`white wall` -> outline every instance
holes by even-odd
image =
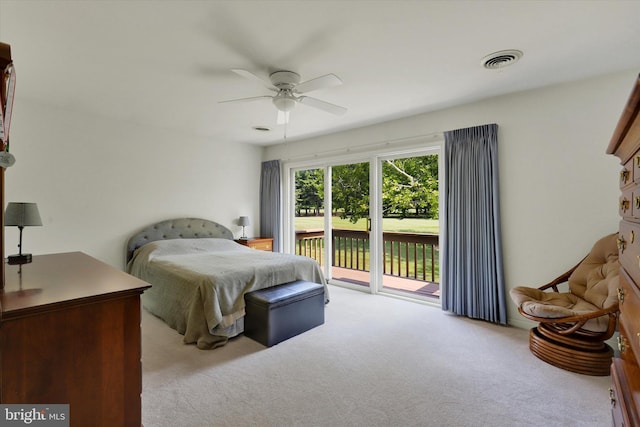
[[[41,104],[21,97],[17,90],[12,124],[10,152],[16,156],[16,164],[5,171],[5,201],[37,201],[44,227],[26,227],[23,236],[24,251],[35,255],[54,252],[82,251],[119,268],[123,267],[124,246],[127,239],[132,233],[153,222],[178,217],[200,217],[216,221],[230,228],[238,237],[242,230],[235,224],[240,215],[249,215],[255,225],[258,221],[258,200],[261,147],[242,144],[233,144],[178,134],[162,129],[154,129],[123,122],[115,122],[78,111]],[[17,253],[18,233],[16,227],[6,227],[5,255]],[[253,236],[254,226],[246,231]]]
[[[239,215],[249,215],[254,221],[247,233],[253,236],[258,218],[259,165],[263,148],[247,145],[233,145],[125,123],[116,123],[78,111],[43,104],[21,97],[17,91],[11,132],[12,150],[17,163],[6,171],[5,201],[34,201],[39,205],[44,226],[24,229],[24,250],[36,254],[81,250],[116,267],[122,267],[124,244],[129,235],[149,223],[174,217],[193,216],[217,220],[239,235],[242,229],[234,224]],[[409,137],[494,122],[499,125],[500,183],[507,287],[542,284],[574,264],[599,236],[617,229],[618,160],[604,152],[639,70],[526,92],[313,139],[268,147],[262,159],[288,158],[332,149]],[[16,253],[18,236],[16,228],[6,227],[5,254]],[[509,317],[512,324],[525,324],[509,301]]]
[[[607,76],[494,98],[480,102],[299,142],[292,142],[270,147],[265,152],[264,159],[286,159],[339,148],[398,139],[490,123],[499,124],[499,165],[505,275],[507,287],[542,285],[574,265],[590,248],[596,239],[617,229],[618,174],[620,167],[617,158],[604,153],[638,74],[638,69]],[[509,323],[525,327],[531,325],[519,315],[508,297]]]

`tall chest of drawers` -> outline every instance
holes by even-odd
[[[640,426],[640,274],[640,76],[636,81],[632,92],[606,152],[614,155],[621,160],[619,211],[621,218],[618,242],[621,266],[618,294],[620,308],[618,345],[619,357],[614,358],[611,368],[612,385],[610,391],[613,426]]]

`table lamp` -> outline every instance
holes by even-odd
[[[240,216],[238,220],[238,225],[242,226],[242,235],[241,239],[246,240],[247,240],[247,238],[245,232],[245,227],[251,224],[248,216]]]
[[[4,226],[17,226],[19,229],[19,254],[8,256],[8,263],[13,265],[18,264],[25,264],[32,261],[32,254],[22,254],[22,231],[25,226],[42,226],[42,223],[36,203],[9,202],[5,212],[4,221]]]

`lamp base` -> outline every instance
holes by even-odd
[[[12,265],[16,265],[29,263],[32,262],[32,254],[15,254],[17,255],[12,255],[8,256],[8,264]]]

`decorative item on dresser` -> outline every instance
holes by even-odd
[[[255,238],[248,238],[240,239],[236,240],[236,242],[248,247],[259,250],[268,251],[273,251],[273,238],[261,237]]]
[[[22,238],[23,228],[26,226],[42,226],[42,223],[36,203],[26,203],[22,202],[18,203],[12,202],[8,204],[5,212],[4,223],[5,226],[17,226],[19,229],[19,242],[18,246],[19,250],[19,254],[8,256],[8,263],[12,265],[17,264],[24,264],[32,261],[32,255],[28,253],[24,254],[22,252]]]
[[[0,42],[0,262],[0,290],[5,286],[4,239],[4,205],[5,169],[11,166],[15,163],[15,158],[9,151],[9,135],[13,106],[13,102],[15,91],[15,72],[11,55],[11,46],[7,44]]]
[[[612,154],[619,158],[623,167],[620,173],[620,187],[619,212],[622,219],[618,239],[618,246],[621,264],[618,296],[620,309],[618,347],[620,355],[614,359],[611,367],[612,385],[610,396],[614,426],[640,426],[640,283],[640,98],[640,78],[639,76],[607,149],[607,154]]]

